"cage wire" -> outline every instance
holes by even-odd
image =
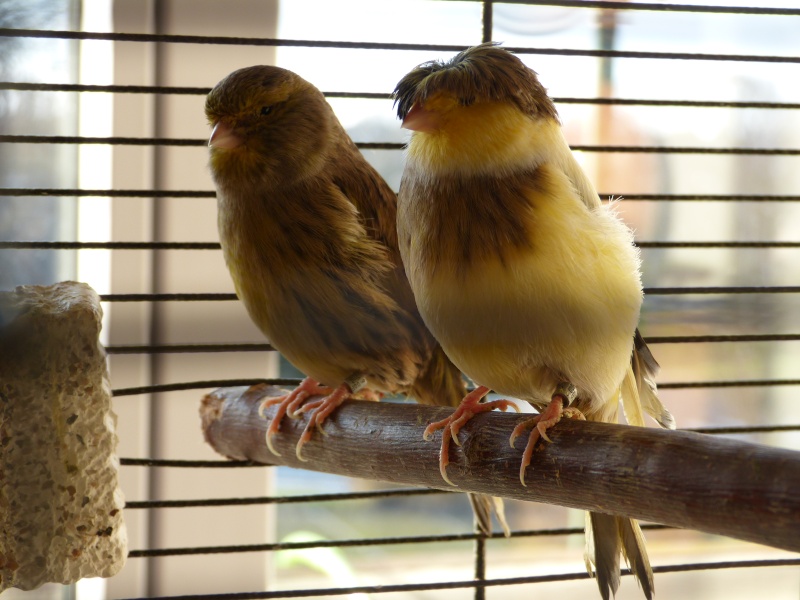
[[[277,542],[273,543],[131,549],[129,558],[135,560],[158,557],[219,554],[270,553],[285,550],[443,544],[449,542],[473,542],[473,578],[447,581],[207,594],[179,597],[228,599],[309,597],[473,589],[475,598],[496,587],[587,579],[584,571],[515,577],[487,577],[487,539],[503,537],[500,533],[488,537],[475,533]],[[172,34],[20,29],[0,28],[0,38],[79,40],[98,40],[147,45],[198,45],[352,50],[356,51],[391,50],[399,52],[457,52],[466,46],[457,44],[370,42]],[[357,492],[217,498],[127,501],[127,511],[341,502],[447,494],[433,489],[381,489]],[[639,11],[679,14],[688,20],[697,15],[749,15],[755,18],[788,18],[800,25],[800,8],[688,5],[570,0],[533,1],[513,3],[568,8],[595,14],[604,11],[620,16]],[[800,64],[799,56],[616,50],[611,47],[595,49],[521,47],[511,44],[507,48],[521,55],[591,57],[606,61],[625,59],[654,59],[660,61],[705,61],[710,64],[751,62],[778,65]],[[651,107],[669,109],[798,111],[800,103],[722,99],[586,97],[555,97],[557,105]],[[219,243],[203,241],[102,241],[0,240],[0,251],[32,250],[61,251],[99,249],[117,252],[219,252]],[[800,155],[800,148],[711,145],[707,146],[575,144],[573,150],[596,155],[652,154],[656,155],[793,157]],[[623,197],[625,203],[716,203],[791,206],[800,200],[800,194],[752,193],[628,193],[624,190],[601,190],[602,197]],[[0,197],[90,197],[159,199],[174,198],[201,199],[216,196],[211,189],[98,189],[8,186],[0,190]],[[1,81],[0,90],[158,96],[205,96],[211,87],[156,85],[98,85]],[[0,135],[2,144],[93,145],[164,147],[204,147],[206,139],[162,137],[95,137],[76,135],[4,135]],[[270,353],[274,350],[267,342],[222,343],[213,340],[197,343],[109,344],[108,355],[167,356],[181,354]],[[800,285],[651,285],[645,287],[646,298],[693,297],[713,303],[723,295],[787,296],[800,293]],[[644,334],[657,353],[664,345],[780,343],[800,341],[800,334],[781,331],[751,333],[648,335]],[[200,379],[112,389],[117,399],[167,393],[260,383],[291,386],[300,382],[295,378],[211,378]],[[676,249],[728,251],[746,249],[764,252],[800,248],[800,242],[774,239],[694,241],[637,240],[637,246],[652,253]],[[128,293],[104,293],[100,299],[109,305],[208,302],[216,304],[237,302],[236,294],[224,292]],[[244,461],[121,457],[122,469],[208,469],[210,474],[221,469],[266,469],[270,467]],[[659,383],[659,390],[687,390],[707,388],[741,389],[800,385],[798,377],[743,378],[731,377],[702,381],[671,380]],[[770,559],[702,561],[654,566],[655,574],[742,568],[759,568],[800,565],[796,557]],[[800,423],[776,423],[691,427],[686,429],[711,434],[769,434],[800,431]],[[474,42],[495,40],[494,16],[497,3],[481,2],[480,36]],[[512,538],[583,535],[581,526],[512,531]],[[389,93],[331,91],[324,92],[329,99],[389,100]],[[403,142],[363,142],[355,139],[362,150],[402,150]],[[645,525],[645,531],[665,530],[661,525]],[[671,318],[679,321],[683,318],[679,310]]]

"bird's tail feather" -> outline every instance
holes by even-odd
[[[622,403],[625,417],[629,425],[644,427],[645,424],[639,390],[633,368],[629,367],[622,382],[621,391]]]
[[[491,518],[493,510],[496,518],[502,529],[505,536],[509,537],[511,532],[505,517],[504,503],[502,498],[482,494],[470,493],[468,495],[472,507],[475,520],[475,526],[476,530],[488,536],[492,534]]]
[[[620,553],[624,557],[632,572],[637,579],[647,600],[652,600],[654,591],[653,573],[646,550],[644,538],[638,523],[634,519],[591,512],[586,515],[586,545],[585,558],[587,570],[596,577],[600,592],[603,600],[608,600],[615,595],[620,583]]]
[[[461,373],[452,363],[441,348],[437,345],[433,350],[426,372],[415,381],[410,393],[417,401],[424,404],[456,407],[467,393],[465,382]],[[505,517],[504,504],[501,498],[480,494],[468,494],[475,518],[476,529],[486,535],[492,535],[492,524],[491,517],[493,511],[506,537],[510,536],[510,530]]]
[[[596,576],[602,599],[608,600],[615,595],[620,583],[620,554],[624,557],[641,586],[645,596],[649,600],[653,597],[653,575],[645,547],[645,542],[639,524],[634,519],[597,513],[586,513],[586,549],[585,558],[588,572]],[[675,420],[658,398],[655,380],[659,367],[637,328],[635,335],[631,362],[623,380],[620,392],[627,423],[634,426],[645,426],[644,412],[651,416],[664,428],[675,429]]]
[[[634,348],[631,357],[630,367],[627,371],[622,384],[622,400],[626,418],[629,424],[637,426],[645,426],[642,410],[651,416],[663,427],[667,429],[676,429],[675,421],[673,417],[660,400],[657,393],[655,378],[659,370],[659,366],[637,328],[635,333]]]

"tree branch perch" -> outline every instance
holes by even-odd
[[[800,552],[800,452],[686,432],[564,420],[547,432],[554,443],[539,442],[526,475],[527,488],[521,485],[518,476],[522,450],[509,447],[508,439],[513,426],[530,416],[494,412],[476,415],[460,432],[461,447],[452,446],[448,474],[461,492],[474,492],[614,514],[751,541]],[[263,399],[285,393],[276,387],[259,386],[217,389],[202,400],[201,413],[205,440],[219,453],[230,458],[308,469],[341,475],[456,491],[441,479],[438,467],[438,442],[424,442],[422,432],[427,423],[446,417],[452,409],[419,405],[347,401],[324,424],[325,436],[316,432],[302,452],[309,462],[298,461],[294,448],[307,419],[284,419],[274,440],[281,457],[269,453],[263,436],[276,407],[269,407],[263,420],[257,412]]]

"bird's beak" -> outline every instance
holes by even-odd
[[[402,123],[402,127],[413,131],[428,132],[432,132],[439,129],[439,114],[435,111],[429,110],[425,108],[419,103],[415,103],[406,115]]]
[[[223,121],[218,121],[214,127],[208,142],[209,147],[221,149],[230,149],[235,148],[242,144],[244,140],[240,136],[236,134],[231,126]]]

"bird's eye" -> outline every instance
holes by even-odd
[[[267,115],[271,112],[272,108],[271,106],[263,106],[260,110],[260,115],[263,116]]]

